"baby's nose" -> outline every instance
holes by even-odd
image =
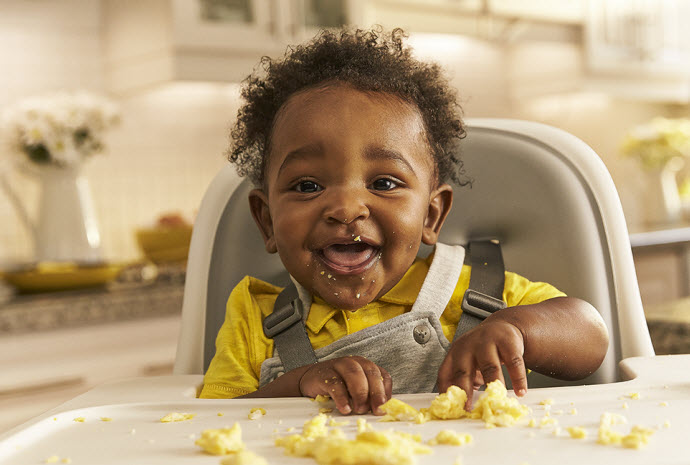
[[[339,189],[333,193],[333,190],[329,196],[327,205],[324,211],[324,217],[327,221],[345,224],[349,224],[355,221],[368,218],[369,214],[369,210],[364,200],[356,189]]]

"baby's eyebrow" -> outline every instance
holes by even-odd
[[[280,175],[281,171],[291,162],[298,159],[312,157],[318,155],[321,151],[321,147],[316,143],[303,146],[291,151],[286,155],[281,164],[279,168],[278,175]]]
[[[404,156],[399,152],[395,150],[388,149],[381,147],[368,147],[365,152],[365,158],[372,160],[390,160],[400,162],[406,166],[414,175],[415,172],[412,166]]]

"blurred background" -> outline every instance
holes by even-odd
[[[380,25],[405,28],[417,56],[441,63],[460,95],[466,117],[506,117],[544,122],[575,134],[593,148],[607,166],[619,191],[629,228],[643,300],[658,353],[689,352],[690,238],[690,165],[684,161],[690,154],[690,37],[690,2],[681,0],[0,0],[0,114],[6,109],[4,149],[0,149],[0,264],[6,278],[0,293],[0,358],[5,375],[0,383],[0,409],[9,413],[0,422],[1,431],[104,380],[129,375],[170,373],[179,322],[186,250],[197,207],[213,176],[227,163],[225,152],[240,102],[240,84],[264,55],[281,56],[288,45],[305,41],[323,27]],[[17,129],[45,106],[67,106],[65,92],[97,96],[103,103],[76,98],[77,103],[110,118],[89,135],[73,124],[71,136],[95,142],[73,166],[74,201],[47,195],[50,178],[39,139],[30,139],[35,127],[19,138]],[[46,244],[62,232],[50,227],[49,210],[59,217],[74,213],[81,219],[85,239],[67,252],[46,249]]]

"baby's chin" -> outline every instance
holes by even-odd
[[[376,300],[377,295],[372,293],[364,292],[355,292],[347,290],[333,291],[330,295],[325,295],[325,296],[317,291],[313,293],[324,301],[330,306],[336,308],[351,311],[355,311],[363,307]]]

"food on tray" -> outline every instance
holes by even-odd
[[[258,419],[262,417],[266,414],[266,410],[260,407],[256,407],[251,409],[248,415],[249,420],[254,420]]]
[[[461,446],[470,443],[474,438],[469,434],[463,434],[453,430],[443,430],[438,433],[436,437],[428,441],[428,445],[448,445]]]
[[[467,415],[465,408],[467,397],[466,392],[457,386],[450,386],[446,392],[437,396],[432,402],[428,410],[433,419],[458,419]]]
[[[567,428],[568,433],[570,434],[571,438],[578,439],[585,439],[587,435],[587,433],[585,429],[581,427],[577,426],[573,426]]]
[[[160,419],[160,422],[166,423],[171,422],[177,422],[181,421],[190,420],[196,416],[196,414],[183,413],[175,412],[171,412]]]
[[[414,455],[431,453],[431,449],[425,445],[421,444],[421,437],[406,433],[390,431],[380,432],[371,430],[363,426],[363,431],[359,432],[355,439],[347,439],[342,430],[335,428],[329,430],[326,425],[327,417],[321,413],[304,424],[303,433],[277,438],[276,445],[285,448],[286,454],[301,457],[313,457],[320,465],[333,465],[346,464],[350,465],[367,464],[414,464]],[[358,422],[358,426],[367,424]]]
[[[85,418],[83,417],[77,417],[76,419],[75,417],[73,421],[77,422],[81,422],[81,423],[85,422]]]
[[[208,429],[202,431],[200,438],[195,441],[195,444],[201,447],[207,453],[215,455],[226,455],[231,453],[238,452],[246,448],[241,436],[241,428],[239,423],[235,423],[232,428]]]
[[[391,398],[381,406],[381,410],[386,414],[378,421],[386,422],[401,421],[416,421],[420,423],[424,423],[424,414],[408,404],[398,399]]]
[[[507,397],[507,391],[503,383],[497,380],[487,384],[483,397],[481,396],[470,414],[470,418],[483,420],[487,427],[502,426],[511,426],[529,413],[528,407],[520,403],[516,397]]]
[[[104,422],[111,422],[112,420],[112,418],[108,417],[100,417],[100,420]]]
[[[621,445],[627,448],[633,448],[638,449],[647,444],[651,435],[655,432],[651,429],[637,425],[633,426],[629,434],[625,435],[614,430],[611,426],[627,423],[627,419],[621,415],[606,412],[601,415],[598,433],[597,443],[607,445]]]
[[[246,450],[244,450],[234,453],[233,453],[221,460],[220,465],[268,465],[268,462],[262,457],[250,451]]]
[[[549,405],[549,406],[554,404],[554,400],[552,398],[548,398],[539,402],[539,405],[543,405],[545,406]]]

